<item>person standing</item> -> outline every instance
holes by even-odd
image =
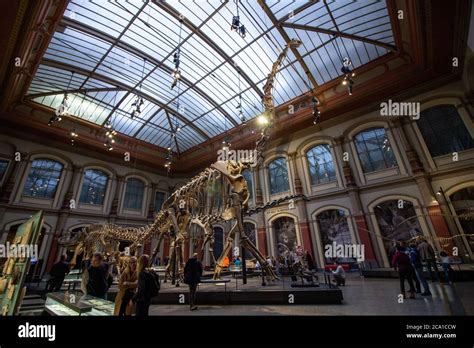
[[[138,280],[137,287],[137,291],[133,298],[136,305],[136,316],[149,316],[149,308],[151,303],[151,299],[158,294],[159,288],[160,288],[159,281],[155,280],[154,276],[147,269],[149,262],[149,256],[145,254],[139,257],[137,268],[137,274]]]
[[[87,294],[92,296],[101,298],[106,299],[106,296],[108,288],[108,283],[109,269],[108,265],[103,262],[103,257],[101,253],[94,253],[91,263],[87,269],[88,276],[86,290]]]
[[[435,258],[435,252],[433,248],[425,239],[421,239],[420,243],[418,244],[418,248],[417,248],[420,255],[420,257],[423,263],[425,263],[430,275],[430,280],[433,282],[438,281],[439,279],[438,271]],[[433,271],[432,273],[432,269],[433,267]]]
[[[305,257],[306,262],[307,266],[310,271],[315,269],[314,262],[311,255],[308,250],[306,250]]]
[[[415,289],[413,283],[413,274],[414,270],[411,264],[409,256],[405,252],[405,248],[401,246],[397,246],[397,250],[394,255],[392,260],[392,264],[395,269],[399,272],[400,285],[401,293],[403,294],[403,298],[406,298],[405,287],[405,278],[408,282],[409,286],[410,298],[413,299],[415,298]]]
[[[450,276],[452,272],[452,269],[450,265],[451,261],[447,253],[444,250],[440,252],[441,265],[444,271],[445,276],[446,280],[446,283],[451,284],[451,278]]]
[[[138,283],[137,274],[137,259],[134,255],[129,258],[128,264],[125,270],[121,273],[119,282],[118,286],[119,290],[116,297],[115,302],[114,315],[122,316],[127,315],[131,315],[133,311],[133,302],[131,301],[135,293],[136,288]]]
[[[53,266],[50,272],[51,279],[48,282],[48,288],[47,292],[55,292],[60,291],[63,282],[65,277],[69,272],[69,265],[66,260],[67,259],[66,255],[61,255],[60,260],[55,264]]]
[[[339,285],[345,286],[345,271],[341,264],[337,261],[336,260],[337,267],[335,271],[333,271],[334,281],[335,281],[337,286],[341,286]]]
[[[418,250],[417,249],[416,244],[412,243],[411,245],[410,243],[408,250],[408,254],[410,258],[410,260],[415,272],[414,272],[418,280],[421,284],[423,288],[423,293],[420,294],[423,296],[431,296],[431,293],[427,282],[423,274],[423,267]]]
[[[190,310],[193,311],[198,308],[195,304],[197,288],[199,283],[200,283],[203,270],[201,262],[197,259],[198,255],[197,253],[194,253],[192,257],[186,263],[184,270],[184,283],[188,284],[189,288],[189,298]]]

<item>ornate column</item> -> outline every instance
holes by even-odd
[[[293,181],[296,195],[297,194],[301,194],[303,193],[303,189],[301,183],[301,182],[297,168],[296,160],[298,155],[297,152],[293,152],[288,154],[288,157],[290,161],[290,164],[292,168],[294,175]]]
[[[109,221],[110,223],[114,223],[116,222],[119,204],[119,200],[120,190],[124,181],[124,176],[118,175],[116,175],[116,184],[115,188],[114,197],[112,201],[112,203],[109,216]]]
[[[365,260],[371,262],[376,262],[375,253],[371,236],[370,235],[368,226],[360,198],[359,189],[355,180],[352,169],[348,161],[343,161],[343,172],[351,206],[355,210],[350,213],[353,215],[360,241],[364,245],[365,253]],[[344,146],[346,143],[346,139],[342,136],[335,139],[337,147],[343,152],[345,151]]]
[[[391,125],[395,128],[399,129],[399,133],[408,158],[414,179],[422,196],[422,205],[426,207],[426,211],[434,227],[436,236],[448,238],[453,235],[457,234],[457,229],[455,221],[451,216],[451,212],[449,208],[448,204],[442,195],[436,195],[433,190],[430,180],[430,176],[425,170],[413,145],[412,140],[408,135],[405,128],[410,124],[409,118],[399,118],[392,121]],[[450,240],[448,249],[453,251],[454,244],[453,240]],[[464,244],[461,242],[458,247],[464,250]]]
[[[71,210],[71,200],[74,196],[74,186],[77,181],[79,181],[82,174],[82,166],[78,166],[73,164],[71,167],[71,171],[72,173],[68,188],[65,195],[59,212],[58,213],[58,219],[56,224],[56,228],[52,232],[52,239],[51,243],[49,247],[48,259],[47,259],[45,271],[49,272],[54,263],[56,262],[58,254],[63,250],[59,248],[57,239],[63,234],[65,224]],[[78,202],[75,202],[77,208]]]
[[[261,187],[260,182],[260,167],[258,166],[254,167],[256,168],[252,168],[252,170],[254,173],[253,178],[254,176],[255,195],[256,195],[255,199],[255,203],[256,205],[260,205],[263,204],[263,199]]]
[[[264,255],[268,255],[267,240],[267,232],[265,227],[266,223],[265,218],[265,212],[263,211],[256,214],[257,225],[256,236],[258,243],[258,248],[260,252]],[[256,196],[255,199],[255,203],[257,206],[263,204],[263,196],[260,183],[260,170],[261,166],[257,166],[251,170],[255,172],[253,176],[254,178],[255,192]]]
[[[28,163],[28,153],[24,152],[20,153],[22,159],[26,160],[16,161],[15,160],[14,156],[10,162],[11,169],[10,167],[5,176],[4,183],[0,189],[0,203],[6,203],[6,204],[10,203],[10,199],[16,182],[21,181],[22,177],[22,164]],[[26,172],[25,175],[29,175]]]

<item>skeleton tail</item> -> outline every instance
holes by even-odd
[[[295,195],[292,195],[286,196],[276,200],[274,200],[265,204],[266,205],[261,205],[253,208],[246,211],[244,215],[249,216],[253,215],[259,212],[264,211],[270,208],[272,208],[278,205],[283,202],[291,200],[291,199],[302,198],[305,200],[307,200],[306,196],[303,194],[299,194]]]

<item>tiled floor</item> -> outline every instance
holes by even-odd
[[[356,274],[349,274],[346,287],[342,287],[344,298],[343,303],[338,305],[271,305],[259,306],[253,305],[207,306],[200,306],[198,311],[190,312],[188,305],[152,305],[150,309],[150,315],[453,315],[474,314],[474,282],[462,282],[449,285],[429,282],[433,296],[429,297],[423,297],[417,294],[416,299],[407,299],[402,303],[398,303],[399,285],[398,279],[365,279]]]

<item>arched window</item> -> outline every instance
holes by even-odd
[[[251,171],[247,169],[242,172],[242,174],[245,179],[247,183],[249,195],[250,200],[251,199],[253,199],[253,182],[252,173]]]
[[[34,159],[23,190],[23,196],[46,198],[50,199],[54,198],[61,175],[63,165],[56,161],[48,159]]]
[[[127,181],[124,200],[124,208],[127,209],[141,210],[143,201],[144,191],[145,186],[143,181],[139,179],[135,178],[129,178]]]
[[[359,133],[354,137],[354,141],[361,164],[364,173],[380,170],[397,166],[396,159],[384,128],[372,128]]]
[[[456,193],[451,194],[449,198],[455,211],[457,216],[472,216],[472,213],[474,213],[474,186],[470,186],[460,190],[455,192]],[[463,230],[464,234],[470,234],[474,232],[474,219],[469,219],[457,218]],[[474,238],[470,237],[466,237],[466,241],[470,248],[474,254]]]
[[[80,198],[80,202],[90,204],[101,205],[104,203],[104,199],[107,187],[108,179],[108,175],[102,171],[95,169],[90,169],[85,171]]]
[[[276,242],[277,248],[277,255],[281,257],[285,257],[295,250],[297,243],[296,228],[294,219],[290,217],[280,217],[273,221],[272,225],[275,235]]]
[[[389,262],[391,262],[391,257],[393,254],[395,245],[394,244],[395,241],[406,241],[418,235],[422,235],[422,231],[413,203],[405,200],[390,200],[383,202],[374,207],[374,211],[380,231]]]
[[[255,224],[250,222],[244,222],[244,230],[250,241],[255,245],[256,245],[256,233]],[[251,253],[245,248],[244,247],[245,256],[247,260],[254,258],[254,255]]]
[[[9,161],[7,160],[0,159],[0,183],[1,183],[4,177],[8,167],[9,163]]]
[[[353,244],[346,215],[343,209],[329,209],[331,210],[326,210],[317,215],[317,221],[321,237],[322,247],[325,252],[325,257],[326,263],[332,263],[337,260],[340,262],[355,262],[356,258],[342,257],[337,257],[337,252],[326,254],[327,248],[329,246],[328,250],[333,251],[335,242],[336,249],[338,245],[344,245]]]
[[[165,193],[160,191],[156,191],[155,194],[155,199],[154,210],[155,212],[159,212],[160,211],[165,200],[166,195]]]
[[[440,105],[428,109],[422,112],[417,123],[424,140],[429,150],[432,157],[439,156],[474,148],[474,141],[459,114],[455,106],[451,105]]]
[[[327,144],[322,144],[314,147],[307,151],[306,156],[308,161],[311,183],[313,185],[334,181],[336,180],[336,175],[333,161],[329,145]]]
[[[288,176],[287,161],[283,156],[272,161],[269,165],[270,193],[275,194],[282,192],[289,191],[289,181]]]

